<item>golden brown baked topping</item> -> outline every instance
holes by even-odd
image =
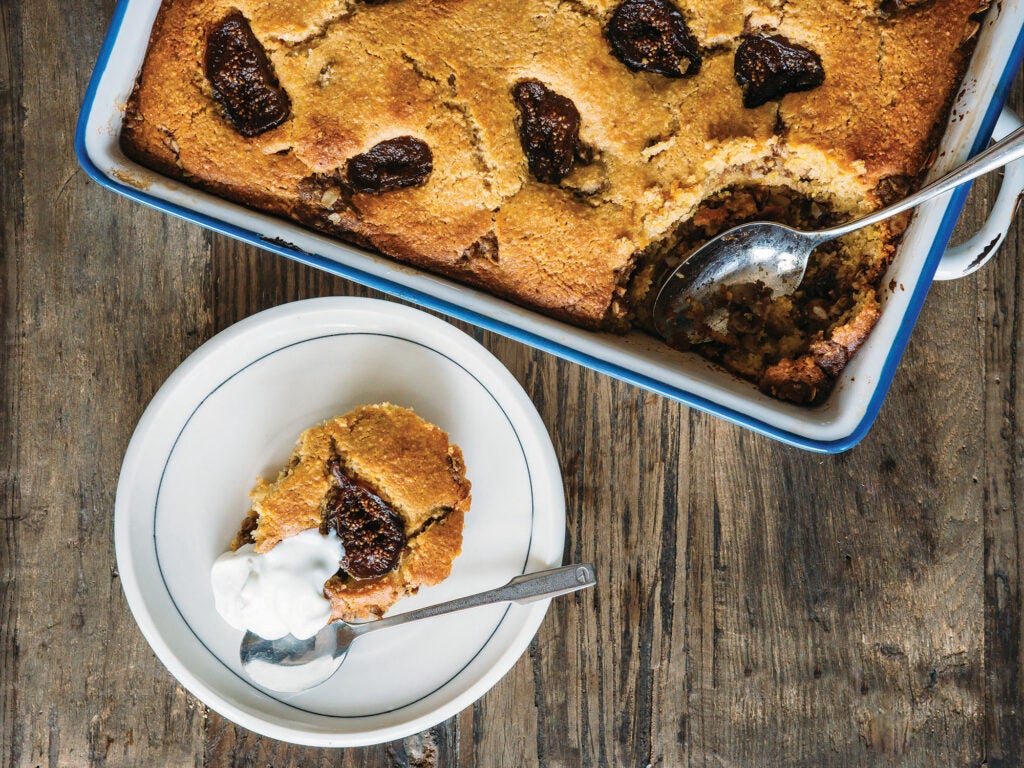
[[[528,79],[516,83],[511,91],[520,115],[520,141],[528,162],[529,169],[539,182],[557,184],[570,172],[575,158],[586,159],[586,150],[579,143],[580,114],[571,100],[554,92],[538,80]]]
[[[675,78],[692,76],[700,70],[702,60],[698,44],[686,24],[684,17],[670,0],[624,0],[613,12],[605,33],[614,55],[633,71],[645,71]]]
[[[433,167],[433,155],[429,146],[421,140],[411,136],[401,136],[378,143],[366,152],[350,158],[346,165],[346,175],[349,185],[356,191],[374,193],[384,192],[406,187],[416,186],[426,181]]]
[[[407,541],[401,520],[389,505],[374,493],[354,482],[346,475],[339,459],[333,456],[328,462],[328,469],[337,485],[328,493],[321,530],[323,534],[333,529],[342,541],[345,552],[340,565],[344,572],[357,579],[365,579],[379,577],[395,569]]]
[[[279,125],[289,117],[290,108],[288,96],[279,84],[263,47],[254,35],[247,20],[239,12],[233,12],[213,27],[207,38],[205,61],[205,71],[215,93],[225,108],[232,122],[241,134],[247,137],[253,137]]]
[[[778,100],[788,93],[811,90],[824,82],[825,74],[820,57],[806,47],[792,43],[781,35],[769,35],[761,33],[748,37],[739,45],[735,55],[734,66],[736,81],[744,88],[743,105],[748,108],[755,108],[768,102]]]

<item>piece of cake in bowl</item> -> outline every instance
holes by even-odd
[[[252,560],[275,550],[280,544],[317,530],[324,539],[340,544],[340,560],[323,585],[323,596],[330,604],[330,619],[361,620],[379,617],[399,599],[444,580],[450,574],[453,561],[461,553],[464,519],[472,500],[460,447],[450,443],[447,433],[406,408],[384,403],[359,407],[340,417],[330,419],[301,433],[289,462],[272,482],[259,477],[251,494],[252,506],[230,548]]]

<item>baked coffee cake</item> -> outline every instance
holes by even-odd
[[[347,414],[306,430],[299,438],[290,461],[274,481],[259,479],[251,493],[252,507],[232,545],[232,551],[251,543],[256,554],[267,553],[282,541],[312,528],[340,538],[345,551],[337,572],[324,585],[324,595],[331,603],[331,619],[353,620],[380,617],[396,600],[446,579],[462,545],[464,514],[469,511],[471,500],[461,449],[449,443],[447,433],[405,408],[385,403],[360,407]]]
[[[483,289],[583,327],[619,331],[645,325],[653,290],[664,271],[703,241],[739,221],[765,216],[809,225],[860,216],[911,190],[929,163],[966,61],[980,0],[507,0],[288,0],[164,0],[124,122],[121,145],[138,162],[204,189]],[[850,236],[816,253],[805,285],[791,298],[731,296],[739,321],[697,350],[785,400],[819,402],[879,316],[879,282],[906,221],[902,219]]]

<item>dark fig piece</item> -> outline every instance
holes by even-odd
[[[682,15],[670,0],[624,0],[613,13],[604,32],[614,55],[632,71],[646,71],[674,78],[692,76],[700,70],[702,60],[698,43],[690,32]]]
[[[254,35],[247,20],[239,12],[233,12],[212,28],[207,37],[205,57],[205,71],[216,95],[223,105],[236,129],[245,137],[253,137],[279,125],[287,119],[290,113],[289,97],[280,86],[263,47]]]
[[[769,101],[778,100],[787,93],[810,90],[824,83],[825,74],[820,57],[808,48],[791,43],[785,36],[758,34],[745,38],[736,51],[734,65],[734,72],[738,84],[744,88],[743,105],[748,108],[755,108]]]
[[[389,505],[373,493],[352,481],[344,472],[339,461],[335,459],[329,462],[328,467],[337,484],[332,495],[328,500],[322,533],[333,528],[341,540],[345,551],[339,567],[356,579],[368,579],[385,575],[396,568],[407,541],[402,521]]]
[[[401,136],[378,143],[366,152],[349,159],[346,165],[346,175],[349,185],[358,192],[378,193],[420,184],[426,180],[432,169],[433,154],[430,148],[425,142],[410,136]]]
[[[590,154],[579,142],[580,114],[571,100],[554,92],[538,80],[528,79],[516,83],[512,90],[513,98],[521,116],[520,139],[531,172],[540,182],[556,184],[570,172],[575,159]]]

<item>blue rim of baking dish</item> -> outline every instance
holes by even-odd
[[[833,454],[849,450],[864,438],[877,418],[941,260],[972,187],[968,183],[951,193],[947,207],[879,376],[863,417],[847,436],[831,441],[813,439],[779,428],[678,387],[673,386],[472,310],[324,257],[274,242],[257,233],[185,207],[159,199],[141,190],[110,178],[97,167],[88,154],[85,138],[88,119],[94,107],[99,83],[106,70],[130,0],[118,0],[86,91],[76,129],[75,150],[79,162],[88,175],[100,185],[145,205],[277,254],[491,331],[677,401],[790,445],[815,452]],[[976,154],[988,144],[1024,55],[1024,30],[1022,26],[969,153]]]

